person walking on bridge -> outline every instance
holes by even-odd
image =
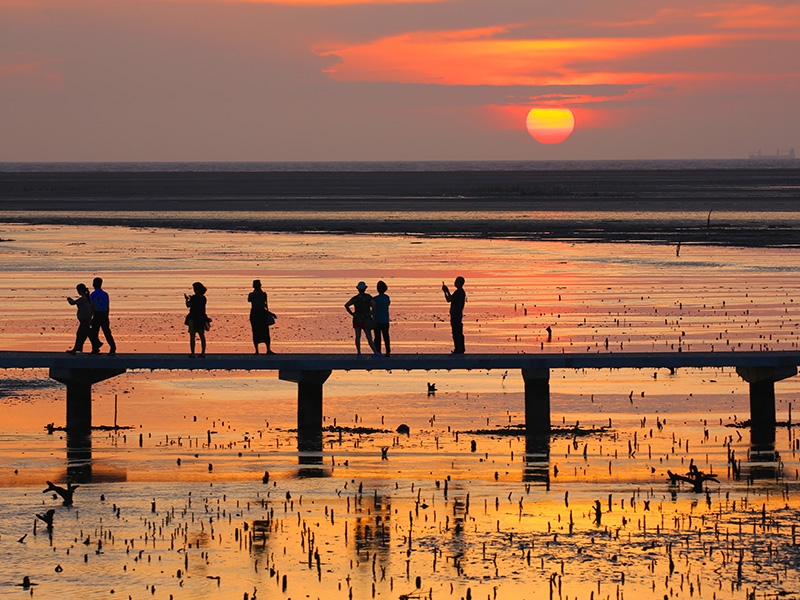
[[[67,300],[70,305],[77,306],[77,318],[79,323],[73,348],[67,350],[67,353],[74,354],[78,352],[83,352],[83,347],[86,340],[91,334],[92,305],[90,299],[88,288],[83,283],[79,283],[76,287],[78,298],[67,297]]]
[[[463,330],[463,312],[466,300],[466,295],[463,288],[465,281],[464,277],[458,276],[454,283],[456,290],[451,294],[446,284],[442,283],[442,291],[447,302],[450,303],[450,320],[454,347],[453,354],[465,354],[465,340]]]
[[[92,283],[94,290],[91,294],[90,298],[93,308],[91,327],[92,354],[96,354],[100,352],[101,343],[99,340],[99,334],[101,329],[109,346],[109,354],[113,355],[116,354],[116,344],[110,329],[109,316],[109,294],[102,289],[103,280],[99,277],[95,277]]]

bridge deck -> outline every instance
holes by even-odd
[[[321,450],[323,411],[323,386],[332,371],[365,370],[456,370],[521,369],[525,385],[525,418],[527,435],[548,435],[550,430],[550,369],[588,369],[712,367],[733,367],[750,384],[751,436],[755,443],[770,444],[774,442],[776,425],[774,382],[797,374],[797,366],[800,362],[800,351],[759,352],[696,352],[660,353],[656,352],[541,354],[470,354],[466,355],[432,354],[394,355],[390,358],[339,354],[285,354],[279,355],[219,354],[190,358],[185,354],[163,354],[71,355],[64,353],[2,351],[0,355],[0,368],[48,368],[50,377],[66,384],[67,416],[67,432],[87,436],[91,431],[91,388],[93,384],[129,371],[156,370],[225,370],[278,371],[280,379],[296,382],[298,387],[298,448]]]
[[[388,357],[356,356],[352,354],[292,354],[266,355],[242,354],[210,354],[203,358],[190,358],[185,354],[159,354],[131,353],[112,356],[107,354],[93,355],[87,354],[71,355],[61,352],[24,352],[0,351],[0,369],[18,368],[93,369],[155,370],[246,370],[250,371],[311,370],[441,370],[538,369],[670,368],[691,367],[792,367],[800,365],[800,351],[659,352],[496,354],[398,354]]]

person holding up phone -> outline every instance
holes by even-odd
[[[465,280],[462,276],[458,276],[454,282],[455,290],[452,294],[447,285],[442,282],[442,289],[445,299],[450,305],[450,319],[452,334],[454,345],[453,354],[465,354],[465,339],[463,331],[463,312],[466,300],[466,294],[463,288]]]

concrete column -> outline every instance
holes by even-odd
[[[550,435],[550,404],[549,369],[545,368],[537,369],[527,369],[522,369],[525,389],[525,408],[526,430],[528,435]]]
[[[51,368],[49,376],[53,379],[67,385],[66,397],[67,401],[66,416],[66,428],[68,433],[76,435],[90,435],[92,423],[91,390],[92,384],[126,373],[126,369],[117,368],[113,369]]]
[[[776,416],[774,382],[797,375],[797,367],[737,367],[737,374],[749,383],[750,394],[751,441],[755,445],[772,445],[775,441]]]
[[[296,382],[298,386],[298,409],[297,413],[298,449],[302,451],[322,451],[323,385],[331,374],[331,370],[279,370],[279,380]]]
[[[66,423],[67,431],[78,436],[82,436],[90,433],[92,424],[92,411],[91,398],[92,384],[84,381],[74,381],[72,382],[60,381],[67,384],[66,395]]]

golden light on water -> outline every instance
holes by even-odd
[[[565,108],[534,108],[529,111],[526,121],[526,126],[529,133],[537,142],[544,144],[557,144],[566,140],[574,130],[575,122],[574,116],[570,110]]]
[[[93,432],[90,444],[45,432],[45,422],[64,423],[65,391],[45,370],[0,372],[0,558],[5,572],[0,598],[29,576],[37,598],[84,596],[206,598],[236,599],[262,597],[362,600],[399,598],[539,598],[529,590],[558,590],[560,598],[686,598],[738,600],[744,593],[730,585],[740,580],[761,589],[799,589],[797,571],[792,569],[798,508],[797,441],[790,429],[777,437],[781,463],[754,454],[746,429],[731,426],[748,410],[748,385],[730,369],[553,370],[550,397],[554,432],[545,440],[527,439],[518,425],[525,422],[524,382],[518,371],[404,371],[334,372],[326,383],[321,452],[297,452],[297,387],[269,372],[129,372],[93,385],[93,423],[132,428]],[[75,312],[63,297],[99,271],[112,298],[114,333],[123,352],[186,352],[183,293],[195,279],[208,286],[211,353],[252,353],[246,296],[253,278],[262,277],[278,318],[272,341],[280,353],[353,352],[351,321],[342,306],[362,276],[373,287],[377,272],[353,263],[353,256],[369,256],[391,288],[393,345],[398,354],[447,351],[450,339],[440,280],[464,274],[469,301],[468,350],[477,353],[678,352],[797,348],[798,250],[685,245],[681,254],[657,244],[626,244],[624,257],[602,244],[511,240],[386,238],[318,234],[311,245],[308,235],[125,227],[5,224],[0,292],[3,307],[3,348],[62,351],[74,340]],[[686,474],[690,464],[719,477],[705,495],[668,483],[667,470]],[[82,479],[72,508],[41,492],[48,480],[63,484],[69,477]],[[790,402],[800,395],[800,377],[776,385],[777,418],[787,422]],[[560,213],[505,213],[506,219],[558,222]],[[52,536],[32,520],[49,509],[56,511]],[[678,217],[705,223],[706,211]],[[569,217],[594,223],[600,212]],[[395,432],[401,422],[411,428],[408,437]],[[744,476],[735,475],[730,462],[734,455]],[[427,395],[427,381],[437,383],[437,395]]]

